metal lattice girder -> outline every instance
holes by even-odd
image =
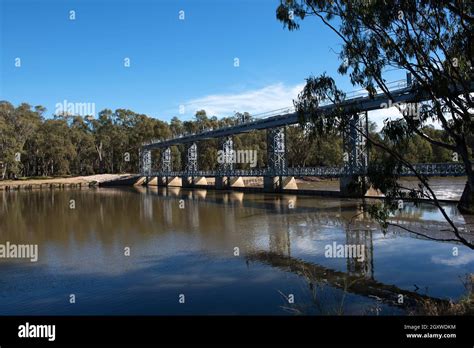
[[[161,166],[161,170],[164,174],[165,173],[171,172],[172,168],[171,155],[171,149],[172,148],[168,147],[163,150],[161,159],[162,161]]]
[[[197,172],[198,171],[197,152],[197,144],[195,143],[191,143],[187,148],[187,152],[186,150],[187,155],[186,168],[186,172],[191,173]]]
[[[285,126],[280,128],[273,128],[267,130],[267,158],[268,162],[267,166],[270,171],[277,172],[283,172],[287,169],[286,156],[285,129]]]
[[[343,144],[344,164],[349,173],[353,173],[355,174],[361,171],[365,171],[368,165],[368,160],[369,154],[366,137],[368,133],[368,119],[367,112],[352,115],[344,132]]]
[[[151,151],[149,150],[143,150],[143,148],[140,152],[140,172],[144,175],[149,175],[151,174],[152,164]]]
[[[358,169],[355,171],[350,172],[348,167],[325,166],[327,167],[317,167],[285,168],[284,171],[271,171],[267,168],[247,169],[236,169],[224,172],[208,170],[209,171],[199,171],[193,172],[195,176],[213,177],[228,176],[313,176],[333,178],[346,176],[354,174],[363,176],[367,174],[367,170]],[[413,165],[414,169],[420,174],[428,176],[462,176],[466,175],[463,163],[457,162],[453,163],[439,163],[417,164]],[[399,176],[414,176],[413,171],[403,166]],[[168,176],[184,176],[188,173],[181,171],[171,171]],[[164,172],[155,172],[152,176],[166,176]]]
[[[220,149],[222,152],[222,160],[223,160],[219,165],[219,171],[223,173],[225,172],[229,172],[234,170],[234,154],[233,141],[232,137],[226,137],[220,139]]]
[[[154,141],[149,144],[143,145],[147,148],[157,148],[222,137],[249,132],[253,130],[259,130],[282,127],[288,125],[296,124],[300,123],[301,119],[300,115],[295,112],[283,112],[279,111],[277,115],[262,118],[258,118],[254,120],[228,127],[223,127],[211,130],[206,130],[200,133],[187,135],[167,140]],[[374,96],[364,96],[356,95],[355,97],[347,99],[341,104],[336,105],[332,104],[322,105],[319,111],[330,113],[336,108],[342,108],[349,112],[356,107],[360,110],[369,111],[381,109],[381,105],[390,103],[405,103],[420,102],[430,100],[431,96],[427,93],[421,93],[415,88],[405,85],[401,85],[397,82],[396,87],[390,90],[390,99],[385,92],[378,93]],[[471,82],[469,91],[474,92],[474,82]]]

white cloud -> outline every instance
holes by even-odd
[[[204,109],[209,116],[230,116],[237,112],[248,112],[253,115],[260,113],[293,106],[293,99],[296,99],[298,94],[303,88],[305,84],[300,84],[292,86],[288,86],[282,83],[277,83],[258,89],[232,94],[216,94],[190,100],[185,105],[187,114],[191,113],[193,114],[198,110]]]
[[[376,122],[377,126],[377,130],[381,130],[383,126],[383,121],[388,118],[392,120],[394,120],[402,117],[402,116],[399,110],[395,107],[389,107],[391,108],[387,108],[370,111],[369,112],[368,116],[370,121]]]
[[[376,110],[370,111],[368,115],[369,119],[377,124],[377,130],[380,131],[383,127],[383,121],[386,119],[394,120],[402,118],[402,114],[398,108],[394,107],[384,108]],[[440,129],[441,125],[439,122],[428,120],[426,124],[434,126],[436,128]]]
[[[470,263],[474,262],[474,254],[463,254],[463,255],[455,257],[448,258],[444,258],[437,256],[433,256],[431,259],[432,262],[436,264],[440,264],[450,266],[459,266],[466,265]]]

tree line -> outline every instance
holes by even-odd
[[[47,118],[45,107],[22,103],[16,107],[3,100],[0,104],[0,178],[5,179],[10,178],[40,176],[88,175],[103,173],[135,173],[139,171],[139,149],[142,144],[153,139],[165,140],[175,137],[237,124],[254,120],[249,113],[237,113],[233,116],[219,119],[215,116],[209,117],[204,110],[198,111],[192,120],[180,120],[177,116],[167,122],[125,109],[118,109],[114,111],[107,109],[100,111],[96,117],[62,114]],[[286,134],[287,160],[290,167],[330,165],[343,165],[342,136],[315,134],[309,126],[301,125],[287,126]],[[448,162],[452,160],[451,152],[433,145],[415,134],[403,144],[407,159],[413,163]],[[266,167],[266,131],[254,131],[234,136],[234,149],[257,150],[258,159],[257,167]],[[199,168],[206,170],[216,169],[219,146],[219,139],[212,139],[198,143],[198,158]],[[173,169],[177,170],[184,167],[185,151],[184,145],[172,146]],[[444,131],[427,126],[424,132],[434,139],[445,139]],[[376,132],[375,124],[371,123],[370,134],[384,141],[382,135]],[[159,153],[153,153],[155,169],[159,166]],[[370,157],[381,156],[374,148]],[[249,165],[237,164],[241,169]]]

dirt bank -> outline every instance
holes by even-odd
[[[81,185],[86,187],[93,183],[98,183],[130,176],[130,174],[99,174],[97,175],[70,177],[46,178],[33,178],[14,180],[10,180],[0,181],[0,190],[8,189],[29,188],[37,188],[48,187],[51,185],[55,186],[62,185],[66,187],[73,185]]]

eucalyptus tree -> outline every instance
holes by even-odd
[[[17,177],[29,173],[33,167],[31,159],[31,153],[35,150],[31,145],[31,140],[41,123],[45,109],[41,106],[37,106],[33,108],[28,104],[24,103],[15,108],[11,103],[4,101],[0,101],[0,177],[3,179],[7,177]]]
[[[432,145],[450,151],[453,158],[462,162],[467,175],[467,183],[458,207],[464,213],[474,213],[474,181],[472,139],[474,128],[472,89],[472,38],[473,10],[468,1],[426,0],[407,1],[361,0],[344,1],[340,0],[283,0],[276,10],[276,17],[290,30],[297,30],[306,19],[317,19],[340,38],[342,46],[338,55],[341,62],[338,72],[349,77],[352,84],[366,89],[369,96],[373,97],[378,92],[383,93],[394,103],[394,97],[383,75],[388,70],[399,69],[413,77],[413,90],[417,93],[411,102],[416,103],[416,113],[404,112],[398,120],[386,120],[382,132],[385,142],[378,141],[369,135],[365,135],[370,145],[384,151],[386,157],[377,164],[377,170],[369,170],[369,183],[386,194],[389,210],[396,208],[395,201],[396,197],[426,198],[437,207],[449,224],[456,240],[474,248],[462,235],[441,205],[426,177],[417,173],[403,151],[397,151],[397,147],[415,134]],[[318,133],[341,132],[348,127],[346,120],[349,113],[358,113],[356,109],[348,111],[337,106],[332,113],[321,113],[318,108],[321,102],[328,100],[339,106],[347,97],[336,85],[333,78],[324,74],[316,77],[311,76],[294,104],[301,117],[309,117]],[[418,190],[401,187],[398,180],[402,165],[410,168],[418,177],[420,184]],[[433,138],[425,129],[429,123],[438,123],[447,135],[444,139]],[[370,210],[373,215],[386,224],[387,209],[377,209]],[[427,97],[432,101],[421,103]]]
[[[76,151],[76,155],[71,162],[71,167],[70,172],[74,174],[85,175],[94,174],[94,166],[93,166],[96,154],[95,143],[94,137],[85,119],[81,116],[74,116],[70,126],[70,133],[71,141]]]

